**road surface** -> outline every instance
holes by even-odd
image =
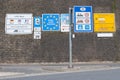
[[[116,69],[105,70],[93,71],[78,72],[66,73],[59,73],[55,74],[43,75],[37,75],[27,76],[15,77],[7,79],[7,78],[1,80],[120,80],[120,68],[116,68]]]

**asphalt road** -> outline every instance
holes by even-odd
[[[7,79],[1,79],[4,80],[120,80],[120,69],[111,69],[113,70],[108,70],[94,71],[80,72],[66,73],[58,74],[44,75],[39,76],[41,75],[34,76],[24,77],[15,78]]]

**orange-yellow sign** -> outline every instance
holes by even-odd
[[[94,32],[115,32],[116,31],[115,24],[115,17],[114,13],[94,13]]]

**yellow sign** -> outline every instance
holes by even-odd
[[[94,13],[94,31],[97,32],[115,32],[116,31],[115,24],[115,17],[114,13]]]

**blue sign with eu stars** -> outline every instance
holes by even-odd
[[[41,27],[41,20],[40,16],[35,16],[34,19],[34,27]]]
[[[92,14],[92,6],[74,6],[74,32],[93,32],[93,27]]]
[[[60,31],[60,15],[58,14],[42,14],[42,30],[45,31]]]

